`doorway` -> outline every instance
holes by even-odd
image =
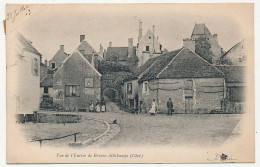
[[[185,113],[190,114],[194,113],[193,112],[193,97],[191,96],[186,96],[185,99]]]

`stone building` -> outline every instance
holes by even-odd
[[[138,79],[138,95],[140,108],[145,108],[147,112],[151,107],[152,100],[155,99],[158,105],[158,108],[160,112],[167,111],[166,103],[170,97],[175,105],[175,113],[208,113],[214,110],[220,110],[222,101],[226,95],[224,87],[225,79],[224,73],[206,61],[187,47],[182,48],[168,53],[168,54],[160,56],[149,66],[149,70],[145,70],[140,79]]]
[[[32,42],[25,38],[22,34],[18,33],[17,34],[13,33],[8,39],[16,39],[9,43],[11,48],[15,48],[8,52],[7,63],[7,82],[8,80],[7,89],[7,95],[8,103],[10,103],[7,108],[8,112],[24,115],[29,114],[33,114],[33,111],[39,110],[40,98],[40,63],[42,55],[33,45]]]
[[[248,53],[246,40],[242,40],[236,44],[224,54],[223,55],[221,58],[221,64],[226,65],[231,65],[242,66],[246,65],[246,63],[247,53]]]
[[[55,70],[60,67],[60,66],[65,59],[66,59],[68,55],[69,54],[65,53],[64,49],[64,45],[60,45],[60,48],[49,62],[49,68],[53,70]]]
[[[195,23],[194,28],[192,33],[191,38],[197,40],[200,38],[202,38],[206,40],[209,43],[211,48],[210,49],[212,52],[214,56],[213,55],[212,59],[213,64],[219,64],[220,59],[224,52],[218,41],[218,34],[213,34],[213,36],[205,24],[199,24]]]
[[[129,38],[128,41],[128,46],[126,47],[114,47],[112,46],[112,42],[109,43],[109,46],[106,51],[106,60],[111,62],[120,63],[120,64],[132,67],[135,66],[135,58],[137,61],[136,50],[136,46],[133,45],[133,38]]]
[[[90,57],[87,55],[84,56],[79,50],[75,50],[72,54],[67,57],[62,64],[58,69],[53,76],[53,85],[54,95],[53,100],[54,104],[58,104],[62,106],[66,110],[77,111],[81,111],[86,112],[89,108],[89,104],[91,100],[96,104],[96,101],[101,99],[101,74],[96,70],[97,66],[98,58],[98,54],[93,54],[90,62],[85,56]]]
[[[155,33],[155,26],[153,26],[153,30],[151,32],[150,28],[145,34],[144,36],[142,33],[142,23],[140,20],[139,25],[139,30],[138,43],[136,49],[136,54],[138,58],[138,67],[139,67],[144,64],[150,58],[161,55],[163,52],[161,43],[159,41],[159,37],[157,36],[156,38]]]

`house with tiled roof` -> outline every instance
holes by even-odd
[[[33,114],[33,111],[39,111],[40,95],[40,63],[42,55],[33,45],[33,43],[26,38],[20,33],[14,33],[7,38],[12,40],[9,47],[12,48],[8,53],[7,60],[7,74],[8,78],[7,79],[8,83],[7,88],[7,93],[8,91],[7,97],[8,101],[12,103],[12,105],[8,105],[8,112],[18,114],[20,118],[25,116],[28,114]]]
[[[49,64],[49,68],[53,70],[55,70],[60,67],[60,66],[65,59],[66,59],[68,55],[64,50],[64,45],[60,45],[60,48],[52,58],[51,60],[50,58]]]
[[[197,41],[199,39],[203,39],[209,43],[210,45],[210,49],[213,55],[212,59],[212,63],[215,64],[219,64],[220,58],[224,53],[224,51],[220,45],[218,41],[218,34],[214,34],[212,35],[208,28],[205,24],[199,24],[195,23],[191,36],[191,39],[195,39]],[[201,56],[203,56],[202,54]],[[197,54],[197,51],[196,52]]]
[[[138,68],[139,69],[134,70],[134,74],[128,78],[124,80],[123,94],[123,98],[124,106],[127,108],[135,110],[139,110],[139,106],[138,92],[139,88],[138,85],[138,81],[142,76],[145,72],[147,72],[150,68],[156,61],[159,57],[155,57],[151,58],[143,65]]]
[[[157,103],[159,112],[166,112],[167,110],[166,103],[170,97],[174,103],[175,113],[208,113],[214,110],[221,110],[221,102],[225,97],[225,90],[224,88],[225,76],[223,72],[209,63],[186,46],[184,40],[184,47],[180,49],[170,52],[165,55],[159,56],[146,72],[144,72],[138,81],[138,88],[139,86],[138,95],[140,107],[148,112],[151,107],[152,102],[154,98]]]
[[[221,56],[221,64],[226,65],[231,65],[242,66],[246,65],[246,61],[247,53],[248,53],[246,40],[242,40],[229,49],[226,53]]]
[[[99,55],[101,54],[95,50],[85,38],[86,38],[85,35],[80,35],[80,43],[78,47],[77,48],[77,49],[91,64],[92,60],[92,56],[93,54],[98,56],[98,60],[101,61],[99,60],[103,60],[103,55]]]
[[[126,47],[117,47],[112,46],[112,42],[110,42],[108,47],[106,51],[105,59],[108,61],[116,63],[120,63],[120,64],[128,66],[134,69],[134,68],[136,65],[135,61],[137,61],[136,50],[136,46],[133,46],[133,38],[129,38],[128,41],[128,46]]]
[[[62,64],[53,75],[53,91],[54,89],[53,103],[62,106],[65,110],[76,111],[83,111],[85,112],[89,110],[90,101],[93,101],[94,104],[101,99],[101,74],[97,70],[98,59],[98,55],[96,52],[92,53],[92,49],[89,47],[90,50],[80,51],[78,47],[64,60]],[[90,57],[91,52],[91,59],[87,59]],[[87,42],[85,42],[86,47]]]

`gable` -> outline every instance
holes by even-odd
[[[96,54],[98,54],[98,59],[101,60],[103,59],[103,57],[99,55],[99,53],[86,41],[82,41],[78,47],[77,48],[77,49],[81,54],[86,55],[93,55],[93,53]]]
[[[157,76],[169,63],[181,50],[182,49],[179,49],[174,51],[167,53],[169,54],[162,55],[157,57],[156,61],[151,65],[148,71],[143,74],[143,75],[139,80],[139,82],[153,79],[157,78]]]
[[[30,41],[25,38],[22,34],[18,33],[16,34],[17,36],[17,38],[19,42],[23,45],[24,49],[25,50],[38,55],[41,56],[42,56],[38,51],[32,44]]]
[[[186,48],[183,48],[183,49],[174,60],[169,63],[166,67],[157,77],[160,78],[223,78],[224,76],[223,72],[218,69],[212,65],[195,53],[190,50]]]
[[[147,42],[145,41],[151,39],[152,39],[153,35],[154,35],[152,31],[149,29],[141,39],[140,38],[139,44]],[[159,43],[160,44],[159,40],[158,39],[154,37],[154,43]]]
[[[49,62],[54,62],[54,61],[58,63],[61,63],[66,59],[67,55],[66,53],[60,50],[57,51],[57,52]]]

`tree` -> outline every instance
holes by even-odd
[[[196,53],[206,60],[207,61],[212,64],[212,60],[214,55],[213,54],[211,50],[211,46],[207,39],[203,37],[199,37],[201,38],[196,39],[195,44],[195,53]]]

